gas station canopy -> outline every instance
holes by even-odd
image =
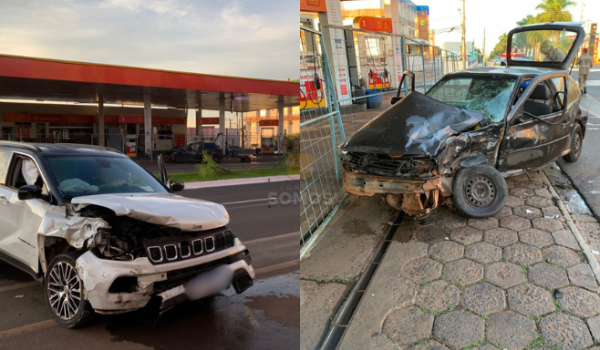
[[[144,105],[144,95],[149,95],[153,106],[194,109],[219,110],[223,98],[226,111],[243,112],[280,107],[279,102],[283,102],[283,107],[299,106],[299,84],[293,82],[233,77],[101,64],[46,59],[6,55],[0,55],[0,99],[25,99],[41,101],[88,103],[98,103],[102,95],[103,104]]]

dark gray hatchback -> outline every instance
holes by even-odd
[[[547,23],[520,27],[511,31],[508,36],[506,67],[486,67],[469,69],[446,75],[425,94],[414,91],[414,73],[406,71],[396,96],[392,101],[393,105],[346,140],[338,150],[344,169],[344,186],[347,192],[360,196],[382,194],[390,205],[411,215],[425,217],[440,204],[452,204],[462,216],[478,218],[492,216],[501,210],[507,196],[505,177],[546,166],[561,157],[570,162],[576,161],[581,153],[588,115],[579,108],[581,92],[567,70],[585,36],[580,23]],[[540,44],[527,39],[539,38]],[[403,85],[412,80],[411,88]]]

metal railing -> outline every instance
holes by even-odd
[[[300,242],[303,250],[310,239],[318,234],[320,228],[331,216],[346,195],[342,182],[343,171],[337,155],[337,148],[345,139],[390,106],[391,97],[395,96],[402,72],[408,69],[415,74],[415,90],[424,93],[446,74],[465,68],[466,64],[459,60],[457,55],[433,46],[427,45],[420,40],[399,35],[366,31],[333,26],[323,26],[323,31],[330,31],[331,36],[301,25],[300,29],[301,51],[300,60],[301,100],[300,133],[301,171],[301,194],[302,204],[300,216],[302,237]]]

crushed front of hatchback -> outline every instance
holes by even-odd
[[[493,164],[498,142],[498,137],[502,130],[503,123],[490,123],[488,115],[455,107],[420,93],[413,91],[347,139],[337,151],[344,169],[343,182],[345,190],[349,193],[359,196],[383,195],[388,204],[413,216],[426,216],[439,205],[449,203],[452,192],[452,179],[456,171],[461,167],[482,164]]]

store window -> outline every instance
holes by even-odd
[[[156,125],[156,135],[158,140],[170,140],[174,137],[173,136],[171,125]]]

